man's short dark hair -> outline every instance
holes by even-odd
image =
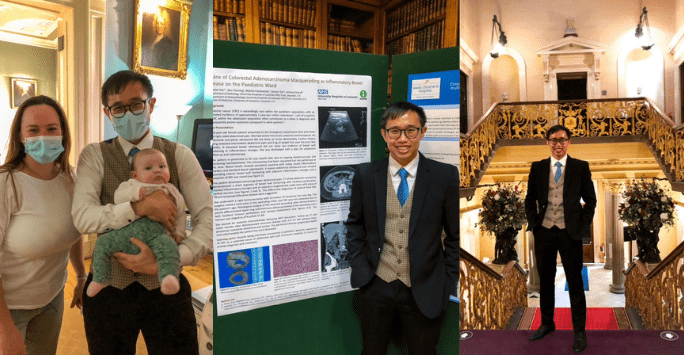
[[[380,125],[382,129],[385,129],[388,121],[399,118],[408,112],[412,111],[418,114],[421,126],[422,127],[426,125],[426,116],[424,110],[420,107],[412,103],[408,102],[396,102],[389,106],[384,113],[381,119]]]
[[[566,127],[561,125],[554,125],[547,131],[546,135],[546,139],[549,140],[550,136],[562,130],[566,132],[568,139],[571,139],[571,134],[570,130]]]
[[[101,98],[103,106],[109,106],[108,97],[119,93],[129,84],[135,82],[139,82],[141,83],[149,98],[153,97],[153,87],[149,79],[146,75],[129,70],[123,70],[111,75],[105,82],[102,87],[101,94]]]

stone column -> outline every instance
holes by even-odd
[[[606,254],[605,259],[604,268],[610,270],[612,267],[612,247],[615,238],[613,234],[615,218],[615,213],[612,207],[612,201],[613,195],[609,188],[604,194],[605,208],[605,216],[604,220],[605,228],[605,252]]]
[[[528,293],[533,292],[539,292],[540,288],[540,281],[536,261],[534,243],[534,237],[532,231],[527,231],[528,238],[528,242],[529,246],[528,250],[529,254],[529,266],[528,283],[527,287]]]
[[[611,201],[611,205],[613,212],[613,233],[614,235],[612,252],[613,250],[612,267],[612,282],[610,286],[610,292],[619,294],[623,294],[625,289],[624,284],[625,280],[625,276],[623,272],[625,270],[624,255],[624,230],[622,222],[618,219],[618,207],[621,202],[622,197],[617,190],[619,189],[614,186],[612,189],[613,195]]]

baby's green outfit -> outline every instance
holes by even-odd
[[[163,225],[144,217],[143,217],[122,228],[111,231],[98,237],[93,254],[93,281],[106,285],[111,283],[112,264],[111,259],[116,252],[122,252],[128,254],[138,254],[141,250],[130,241],[131,237],[139,239],[149,246],[156,256],[159,270],[158,274],[160,285],[164,278],[170,275],[179,278],[179,267],[180,257],[177,244],[173,238],[168,235]],[[174,198],[177,206],[176,221],[174,233],[185,236],[185,218],[184,200],[179,191],[171,184],[146,184],[134,179],[130,179],[121,184],[115,193],[115,203],[119,204],[128,201],[134,202],[139,200],[139,188],[146,187],[148,195],[158,189],[162,189]]]
[[[138,254],[141,250],[131,242],[129,238],[134,237],[139,239],[149,246],[156,256],[159,270],[159,283],[168,275],[179,276],[179,266],[180,257],[177,245],[173,238],[167,235],[164,227],[158,222],[152,221],[146,217],[142,217],[125,227],[112,231],[100,236],[97,240],[93,255],[93,281],[109,285],[111,278],[111,259],[114,253],[121,252],[128,254]]]

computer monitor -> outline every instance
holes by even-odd
[[[209,178],[213,178],[213,119],[196,119],[194,122],[192,145],[191,149],[195,154],[206,177]]]

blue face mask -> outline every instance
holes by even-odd
[[[136,115],[129,111],[128,110],[122,118],[113,118],[113,122],[115,130],[123,138],[128,141],[134,141],[140,139],[147,131],[150,125],[149,116],[149,105],[146,105],[145,109],[140,115]]]
[[[25,139],[24,144],[25,152],[40,164],[48,164],[56,160],[63,151],[64,153],[64,148],[62,145],[63,136],[37,136],[35,137],[29,137]]]

